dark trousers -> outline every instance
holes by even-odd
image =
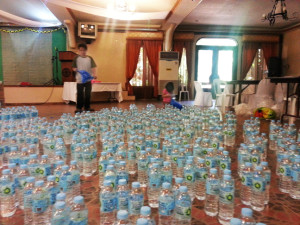
[[[83,105],[85,109],[89,109],[90,107],[91,88],[92,87],[91,82],[86,82],[88,83],[77,83],[77,103],[76,108],[78,109],[82,109]]]

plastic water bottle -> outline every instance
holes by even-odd
[[[191,222],[191,216],[192,204],[191,199],[188,193],[188,188],[185,186],[181,186],[179,190],[180,192],[175,201],[174,218],[176,224],[184,224],[182,225],[190,224]]]
[[[132,224],[129,220],[129,218],[128,220],[129,214],[127,210],[119,210],[117,213],[117,221],[112,225],[132,225]]]
[[[229,152],[227,151],[223,151],[222,158],[221,156],[220,162],[219,169],[220,167],[219,173],[220,171],[219,176],[222,177],[223,177],[224,173],[225,168],[226,169],[229,169],[230,171],[231,167],[231,159],[229,155]]]
[[[80,194],[80,172],[77,166],[77,162],[76,160],[72,160],[70,163],[70,167],[69,171],[71,174],[71,182],[72,192],[72,196],[79,196]]]
[[[291,191],[289,192],[290,196],[294,199],[300,199],[300,158],[296,158],[291,170],[292,180]]]
[[[42,155],[40,164],[39,164],[38,168],[39,174],[38,173],[37,178],[40,178],[44,180],[45,182],[47,179],[47,178],[51,173],[51,165],[48,159],[48,156],[46,155]]]
[[[45,190],[49,193],[50,203],[49,201],[50,207],[51,210],[53,208],[51,207],[55,204],[56,200],[56,196],[60,191],[59,187],[55,181],[55,176],[51,175],[47,177],[47,183],[45,188],[47,189]]]
[[[66,202],[70,203],[71,202],[73,197],[72,186],[72,177],[70,172],[69,171],[69,167],[68,165],[64,165],[63,167],[62,165],[62,171],[60,176],[59,185],[60,189],[65,193],[66,193]]]
[[[70,217],[69,212],[66,206],[66,203],[62,201],[59,201],[55,203],[54,208],[52,215],[51,221],[51,225],[60,225],[69,224],[70,222]]]
[[[108,165],[107,168],[104,179],[104,182],[108,180],[111,181],[111,184],[114,189],[116,188],[117,182],[117,177],[114,166],[112,165]]]
[[[172,224],[173,213],[175,206],[175,200],[174,195],[171,190],[171,184],[167,182],[164,182],[162,185],[162,189],[158,200],[159,204],[159,210],[158,208],[159,216],[159,224],[162,225],[168,225]]]
[[[129,183],[129,174],[126,166],[126,162],[125,161],[121,161],[120,160],[119,165],[117,169],[117,183],[118,181],[118,180],[123,179],[125,179],[127,183],[128,181]]]
[[[23,198],[24,188],[27,182],[26,183],[26,179],[30,176],[29,173],[28,167],[29,166],[21,164],[23,165],[20,165],[20,168],[18,176],[18,186],[16,187],[18,190],[18,196],[19,207],[22,209],[24,209],[23,204]]]
[[[207,168],[205,164],[205,160],[203,158],[199,158],[198,161],[198,162],[195,168],[195,195],[198,200],[203,200],[205,199],[206,185],[206,180],[208,176],[208,173]]]
[[[101,156],[100,156],[98,164],[99,176],[99,187],[101,187],[103,183],[104,177],[108,163],[108,161],[106,157],[107,153],[105,152],[101,152]]]
[[[219,208],[218,219],[221,224],[228,224],[232,217],[233,219],[234,209],[234,198],[235,192],[234,181],[231,177],[230,175],[224,175],[224,179],[222,181],[220,185],[219,204]]]
[[[180,148],[179,151],[179,153],[177,157],[176,164],[177,162],[176,172],[176,176],[179,177],[184,177],[184,167],[186,162],[185,149],[186,148]]]
[[[23,202],[24,210],[23,208],[24,214],[24,224],[27,225],[32,224],[33,219],[32,216],[32,194],[34,189],[35,177],[28,177],[27,179],[26,177],[26,182],[27,182],[24,188],[24,192],[23,196],[24,198]]]
[[[242,221],[240,219],[236,218],[232,218],[230,221],[230,225],[242,225]]]
[[[172,164],[168,161],[164,161],[163,164],[163,166],[161,170],[162,176],[162,183],[167,182],[171,184],[172,183],[173,173],[171,165]]]
[[[8,167],[10,171],[10,173],[12,176],[14,184],[15,198],[15,203],[17,207],[19,204],[19,189],[17,188],[19,185],[18,177],[19,171],[17,166],[16,163],[10,163],[9,162]]]
[[[148,225],[148,220],[144,218],[141,218],[137,219],[136,225]]]
[[[270,188],[271,176],[271,171],[269,167],[268,166],[268,162],[264,161],[260,163],[263,168],[263,172],[265,177],[266,183],[265,199],[265,204],[268,204],[269,200],[269,192]]]
[[[270,124],[269,141],[269,149],[271,150],[275,150],[275,144],[277,136],[277,126],[275,120],[272,120]]]
[[[280,164],[279,172],[280,176],[279,183],[279,190],[284,193],[288,193],[290,192],[291,184],[291,163],[289,159],[288,160],[288,155],[284,154]]]
[[[246,162],[245,165],[245,167],[242,172],[241,183],[242,183],[241,188],[240,199],[241,197],[241,202],[246,205],[250,205],[251,204],[252,188],[253,171],[252,167],[252,163]]]
[[[124,179],[120,179],[118,182],[117,193],[116,191],[117,199],[117,209],[120,210],[128,210],[129,194],[129,188],[126,180]]]
[[[75,196],[73,200],[73,205],[71,209],[70,218],[70,224],[79,225],[87,225],[88,223],[88,210],[85,205],[84,202],[84,198],[81,196]]]
[[[231,124],[230,123],[227,127],[227,129],[224,136],[224,144],[228,146],[234,146],[235,142],[236,132],[233,125]]]
[[[37,167],[39,163],[38,162],[38,158],[36,154],[32,154],[30,155],[30,159],[28,163],[28,165],[27,163],[29,169],[30,175],[36,177],[38,174],[36,172]]]
[[[147,185],[148,177],[147,173],[148,163],[148,159],[145,151],[141,151],[138,160],[138,182],[140,183],[141,187],[146,187]]]
[[[56,179],[55,180],[56,183],[59,183],[61,174],[62,172],[62,166],[64,165],[64,161],[57,161],[56,163],[56,167],[53,172],[53,176],[54,175]]]
[[[101,220],[101,224],[111,224],[114,222],[115,216],[117,199],[116,194],[112,186],[112,184],[110,180],[105,180],[103,186],[104,184],[104,186],[100,193],[100,202],[101,206],[100,208]]]
[[[151,208],[148,206],[142,206],[140,212],[140,218],[143,218],[147,220],[148,221],[148,225],[154,225],[156,224],[154,219],[151,216]]]
[[[247,208],[242,208],[241,213],[241,220],[243,225],[255,225],[256,223],[254,218],[253,217],[253,211],[251,209]]]
[[[128,209],[131,219],[131,220],[134,224],[139,216],[141,207],[144,205],[144,196],[142,191],[140,187],[140,183],[138,182],[133,182],[132,185],[132,190],[129,197],[129,204]]]
[[[261,211],[264,209],[265,205],[265,198],[266,184],[266,180],[262,170],[262,168],[261,166],[257,166],[253,174],[252,185],[252,191],[251,204],[251,208],[257,211]]]
[[[149,174],[148,194],[148,200],[149,206],[153,208],[157,208],[158,206],[158,201],[159,193],[161,185],[161,173],[159,169],[159,165],[156,163],[154,163]]]
[[[210,169],[210,173],[208,176],[206,183],[206,194],[204,210],[207,215],[212,216],[216,216],[218,213],[219,193],[219,189],[220,183],[217,173],[217,169],[213,168]]]
[[[128,166],[129,174],[135,174],[137,170],[137,166],[136,159],[137,158],[136,153],[134,146],[134,143],[133,142],[129,142],[128,144],[127,161]]]
[[[8,154],[8,162],[11,163],[16,163],[14,164],[19,165],[20,161],[20,155],[17,147],[16,146],[12,146],[9,153]]]
[[[179,190],[180,186],[183,186],[183,183],[184,179],[180,177],[176,177],[175,179],[175,183],[172,188],[173,193],[175,198],[177,198],[175,197],[179,194]]]
[[[15,214],[16,210],[15,199],[16,198],[15,193],[15,186],[14,181],[10,173],[10,170],[8,169],[4,169],[2,172],[2,176],[0,179],[0,185],[1,189],[0,196],[1,198],[0,202],[1,206],[0,208],[1,216],[4,217],[9,217]]]
[[[35,184],[35,188],[32,194],[32,204],[33,220],[33,224],[49,224],[50,222],[50,213],[49,200],[50,202],[49,196],[47,192],[44,187],[44,181],[36,181]]]
[[[186,165],[184,168],[184,172],[185,184],[188,188],[188,192],[190,196],[192,201],[195,197],[195,172],[193,164],[193,160],[187,160]]]

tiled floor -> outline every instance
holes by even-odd
[[[294,200],[287,194],[281,193],[278,189],[278,177],[274,174],[275,168],[276,156],[273,151],[268,151],[268,159],[272,172],[272,176],[270,194],[270,202],[263,212],[254,212],[254,216],[257,222],[262,222],[271,225],[300,225],[300,200]],[[82,178],[81,184],[81,191],[89,210],[89,225],[96,225],[100,224],[99,199],[98,176],[96,175],[88,179]],[[232,161],[233,175],[236,181],[235,217],[239,217],[241,208],[245,207],[241,202],[239,198],[240,190],[240,182],[236,171],[237,165],[237,148],[242,141],[243,143],[242,132],[242,126],[245,119],[248,118],[239,116],[238,121],[236,144],[234,147],[228,148]],[[62,113],[74,113],[75,107],[74,105],[39,105],[37,106],[40,116],[45,117],[52,121],[59,118]],[[212,217],[206,216],[203,209],[204,207],[204,202],[195,199],[193,203],[192,216],[192,224],[196,225],[200,225],[204,224],[211,225],[219,224],[216,217]],[[93,104],[92,107],[96,110],[107,107],[119,107],[128,109],[130,104],[134,103],[139,107],[144,107],[149,103],[155,104],[158,107],[162,107],[162,103],[154,100],[149,102],[147,101],[127,102],[119,103],[101,103]],[[11,225],[19,225],[23,224],[23,212],[18,209],[17,214],[10,218],[0,220],[0,224]],[[261,120],[261,132],[268,132],[269,121]],[[156,220],[158,219],[157,209],[151,209]],[[192,105],[192,102],[183,102],[187,105]],[[131,177],[131,180],[135,180],[135,177]],[[145,204],[147,206],[147,199]]]

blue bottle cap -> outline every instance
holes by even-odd
[[[55,163],[58,165],[64,165],[64,161],[60,160]]]
[[[262,161],[261,164],[263,166],[268,166],[268,162],[264,161]]]
[[[231,170],[227,169],[226,168],[223,172],[224,175],[231,175],[232,174]]]
[[[36,181],[35,184],[36,187],[43,187],[44,183],[44,181],[40,180],[38,181]]]
[[[35,177],[27,177],[26,180],[27,183],[31,183],[35,182]]]
[[[256,223],[256,225],[267,225],[264,223]]]
[[[253,212],[252,209],[248,208],[242,208],[241,214],[243,215],[241,216],[252,217],[253,216]]]
[[[69,166],[67,165],[63,165],[62,168],[62,170],[67,171],[65,170],[69,170]]]
[[[210,171],[211,174],[217,174],[217,169],[215,168],[211,168]]]
[[[252,167],[252,163],[248,162],[246,162],[245,165],[247,167]]]
[[[255,170],[256,168],[256,171],[262,171],[263,167],[262,169],[262,166],[256,166]]]
[[[162,185],[163,188],[165,189],[169,189],[171,186],[171,184],[167,182],[164,182]]]
[[[126,179],[121,179],[118,181],[118,185],[126,185],[127,183]]]
[[[232,218],[230,221],[230,225],[242,225],[242,221],[240,219],[236,218]]]
[[[54,175],[51,175],[47,176],[47,181],[51,182],[54,181],[55,181],[56,177]]]
[[[76,204],[83,204],[84,203],[84,199],[83,196],[76,196],[75,198],[74,196],[73,202]]]
[[[148,206],[142,206],[140,212],[141,215],[147,216],[151,214],[151,208]]]
[[[61,192],[62,193],[57,194],[56,197],[56,201],[65,201],[66,197],[66,194]]]
[[[126,162],[125,161],[121,161],[118,163],[122,166],[125,166],[126,164]]]
[[[112,183],[111,180],[105,180],[103,184],[105,187],[110,186],[111,186]]]
[[[177,184],[181,184],[183,182],[183,178],[179,177],[175,177],[175,181]]]
[[[165,166],[169,166],[170,164],[170,162],[168,161],[164,161],[163,164]]]
[[[142,154],[142,155],[147,153],[145,152],[147,151],[142,150],[141,152],[140,150],[140,154]]]
[[[9,169],[15,168],[16,167],[16,163],[9,163],[8,166]]]
[[[140,188],[140,183],[138,182],[133,182],[132,184],[132,188]]]
[[[231,175],[224,175],[223,179],[224,177],[224,180],[229,181],[227,180],[231,180]]]
[[[179,191],[184,193],[188,191],[188,190],[187,186],[180,186]]]
[[[194,156],[188,156],[187,158],[188,160],[192,160],[193,161],[194,160]]]
[[[229,156],[227,155],[229,155],[229,152],[227,151],[223,151],[223,155]]]
[[[70,165],[77,165],[77,161],[76,160],[72,160],[70,163]]]
[[[28,150],[28,148],[24,147],[23,147],[21,151],[23,152],[27,152]]]
[[[48,155],[42,155],[42,159],[48,159]]]
[[[21,166],[20,164],[20,169],[25,170],[23,169],[28,169],[28,166],[26,164],[22,164]]]
[[[148,225],[148,220],[144,218],[139,218],[136,223],[136,225]]]
[[[17,151],[19,149],[15,146],[12,146],[11,149],[11,151]]]
[[[37,154],[31,154],[30,157],[30,159],[37,159],[37,157],[38,159]]]
[[[62,156],[62,152],[60,151],[56,151],[55,154],[57,156]]]
[[[66,205],[67,204],[63,201],[57,201],[54,206],[56,210],[57,209],[64,209]]]
[[[203,158],[199,158],[198,161],[200,163],[205,163],[205,160]]]
[[[193,164],[193,160],[189,160],[189,158],[186,162],[186,164]]]
[[[108,165],[107,168],[107,170],[113,170],[114,168],[114,166],[112,165]]]
[[[127,210],[119,210],[117,213],[117,219],[121,220],[125,220],[129,218],[128,217],[129,215]]]
[[[159,164],[157,163],[155,163],[151,166],[153,166],[153,168],[159,168]]]
[[[2,169],[2,174],[5,175],[11,174],[10,173],[10,169],[4,169],[3,171]]]

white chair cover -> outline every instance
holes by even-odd
[[[201,83],[202,82],[194,81],[194,85],[196,92],[195,100],[194,101],[194,105],[201,106],[211,106],[212,102],[211,92],[203,92],[203,91]]]

